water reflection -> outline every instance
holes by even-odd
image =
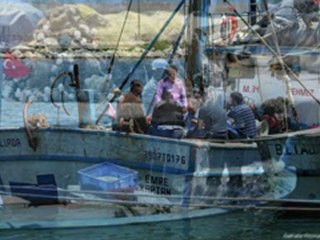
[[[0,234],[1,239],[23,239],[27,240],[36,239],[54,239],[58,240],[73,239],[83,239],[87,240],[91,239],[100,240],[111,239],[115,240],[152,239],[177,239],[181,240],[194,239],[243,239],[272,239],[263,235],[269,232],[271,226],[276,220],[277,213],[273,212],[265,212],[255,211],[245,212],[241,211],[212,217],[172,222],[130,225],[128,226],[80,229],[52,230],[41,230],[37,231],[29,230],[20,231],[18,230],[10,231]]]

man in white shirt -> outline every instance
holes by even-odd
[[[147,115],[151,114],[153,109],[152,108],[154,101],[154,100],[156,93],[158,81],[163,78],[164,72],[168,67],[168,63],[167,60],[163,59],[154,59],[151,64],[152,72],[152,76],[150,80],[146,83],[143,89],[142,95],[142,99],[143,101],[145,114]]]

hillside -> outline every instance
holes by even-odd
[[[101,51],[113,51],[117,44],[120,35],[120,31],[126,16],[126,11],[115,13],[102,15],[93,8],[83,4],[64,5],[56,7],[47,11],[45,17],[41,19],[33,33],[31,41],[23,43],[22,46],[27,46],[27,48],[34,48],[48,50],[48,52],[59,52],[74,49]],[[134,12],[130,12],[121,38],[119,44],[118,55],[125,57],[139,57],[144,49],[159,31],[171,14],[171,12],[165,11],[156,11],[156,12],[140,14]],[[184,19],[183,14],[178,13],[156,43],[150,54],[161,56],[167,55],[175,42],[181,30]]]

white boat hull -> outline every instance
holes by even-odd
[[[297,175],[297,185],[294,191],[288,196],[289,198],[309,200],[320,200],[320,190],[319,186],[320,180],[320,139],[319,130],[314,129],[312,130],[300,131],[295,133],[285,134],[277,136],[272,136],[262,139],[258,143],[259,148],[261,153],[262,161],[265,161],[274,163],[274,168],[280,165],[284,165],[290,168],[294,168]]]
[[[141,135],[127,134],[110,131],[74,129],[55,129],[42,129],[32,133],[37,140],[37,145],[34,151],[29,145],[27,135],[23,129],[8,129],[0,131],[1,152],[0,159],[0,174],[3,185],[9,186],[11,181],[34,183],[38,174],[51,174],[55,175],[58,187],[65,188],[69,185],[79,184],[78,174],[79,170],[88,166],[107,161],[123,166],[139,170],[139,185],[144,189],[164,195],[179,194],[184,193],[186,185],[191,182],[198,184],[199,175],[214,176],[221,177],[223,169],[227,166],[230,175],[241,175],[241,167],[256,163],[261,166],[259,154],[254,143],[242,144],[235,144],[211,143],[198,140],[178,140]],[[231,166],[239,166],[234,168]]]

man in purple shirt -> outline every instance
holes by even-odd
[[[187,102],[186,91],[184,83],[181,79],[178,78],[177,74],[177,70],[176,66],[172,65],[171,65],[167,68],[166,72],[165,77],[158,82],[157,89],[155,99],[155,103],[159,103],[162,99],[162,95],[164,91],[166,91],[170,93],[172,97],[172,98],[177,104],[183,108],[183,112],[187,111],[188,104]]]

